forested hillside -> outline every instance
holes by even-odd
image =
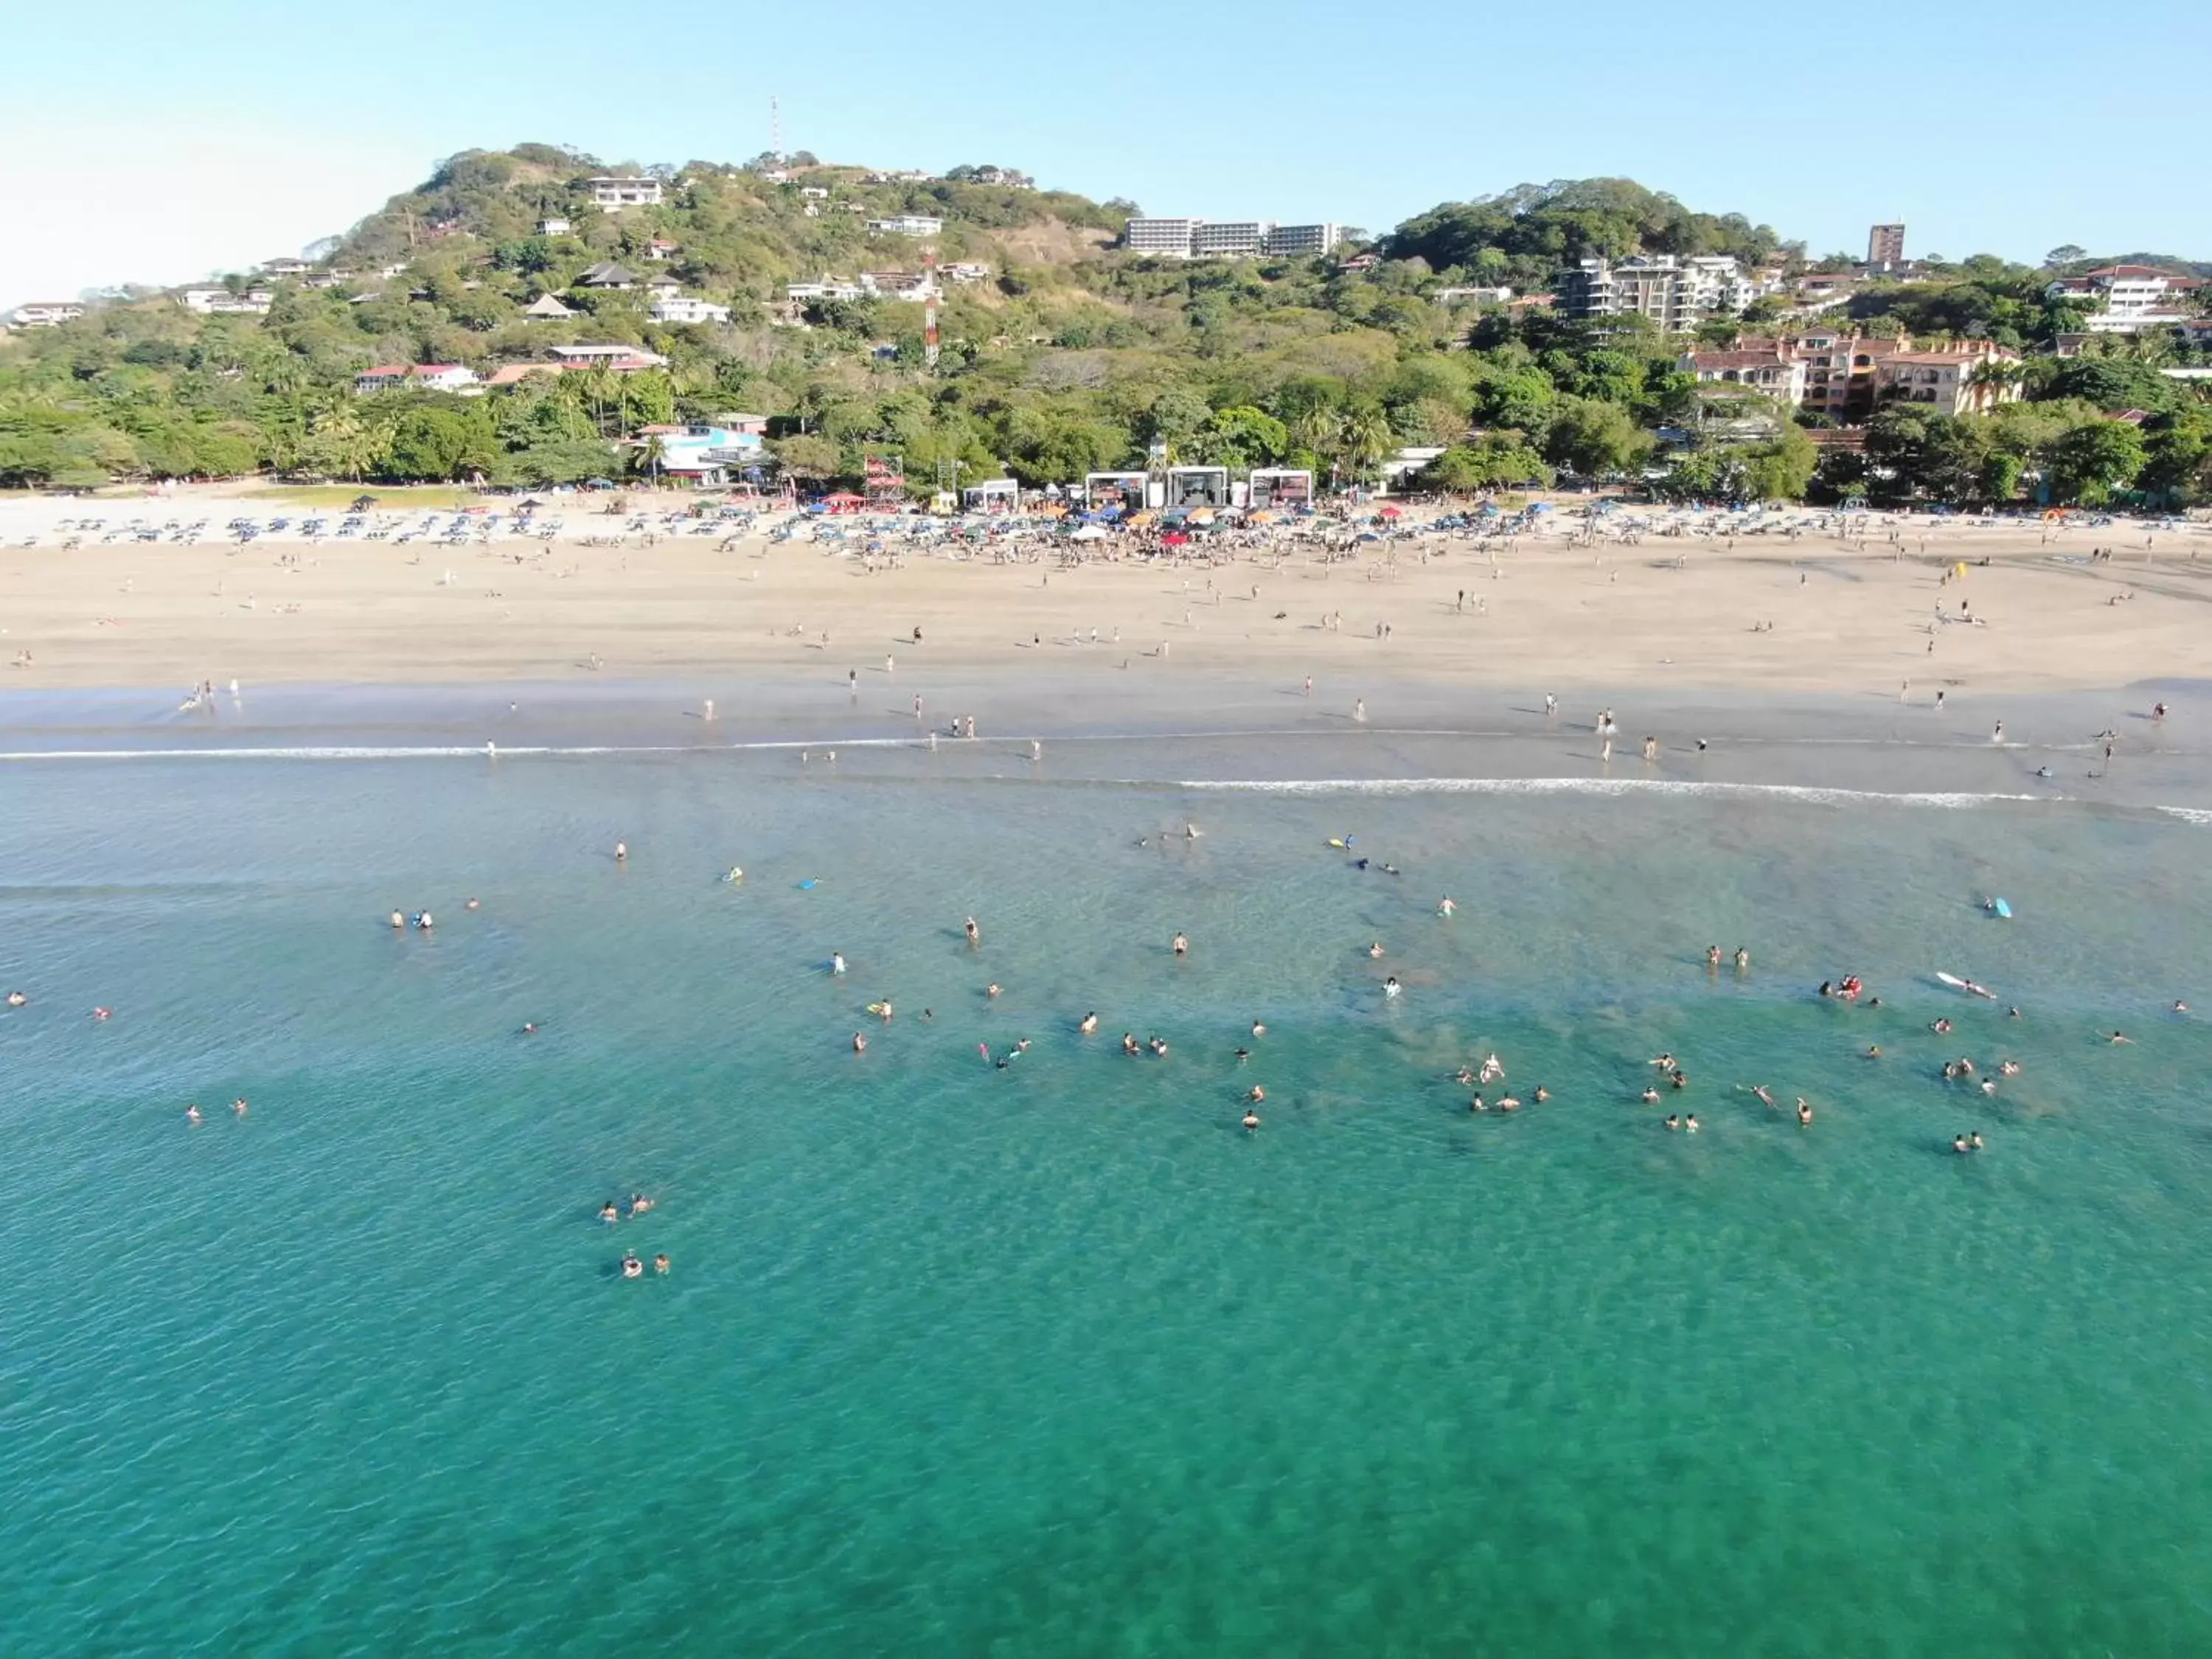
[[[809,483],[855,476],[866,452],[896,452],[919,487],[941,477],[1061,482],[1139,458],[1157,441],[1178,460],[1309,465],[1342,482],[1364,477],[1401,446],[1443,447],[1427,481],[1451,488],[1624,476],[1703,495],[1795,495],[1824,488],[1814,444],[1787,410],[1714,411],[1678,363],[1686,346],[1634,318],[1573,322],[1538,304],[1449,304],[1440,291],[1475,283],[1541,295],[1559,268],[1588,255],[1716,252],[1797,267],[1803,250],[1738,215],[1704,215],[1624,179],[1559,183],[1432,209],[1380,239],[1372,260],[1164,262],[1130,257],[1114,246],[1134,205],[982,181],[992,167],[902,180],[800,158],[660,169],[662,203],[602,212],[587,181],[638,168],[529,143],[456,155],[288,274],[236,274],[222,286],[265,311],[194,311],[167,293],[114,297],[63,326],[22,331],[0,348],[0,486],[76,488],[159,477],[473,477],[526,486],[609,475],[639,453],[617,445],[641,425],[740,410],[769,416],[775,465]],[[2203,489],[2212,427],[2193,386],[2158,374],[2175,356],[2172,345],[2026,365],[2031,404],[1869,444],[1870,455],[1836,457],[1825,487],[2002,498],[2092,428],[2105,463],[2075,478],[2088,495],[2146,482],[2177,500]],[[2070,320],[2041,297],[2045,275],[1988,260],[1861,293],[1852,313],[1869,331],[1981,335],[2034,353]],[[924,368],[921,305],[880,296],[788,303],[787,284],[921,270],[922,242],[867,226],[906,214],[942,220],[933,243],[943,267],[970,267],[944,288],[941,362]],[[512,381],[469,397],[423,390],[357,393],[354,377],[374,365],[452,364]],[[668,361],[639,373],[514,374],[573,343],[634,344]],[[653,280],[728,311],[727,319],[667,325],[652,319]],[[588,275],[611,264],[634,281],[593,288]],[[1778,310],[1762,300],[1745,325],[1771,325]]]

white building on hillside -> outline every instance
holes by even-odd
[[[200,314],[264,314],[270,310],[275,297],[273,291],[265,288],[253,288],[235,295],[226,288],[198,288],[182,290],[177,298],[186,309]]]
[[[731,307],[711,302],[701,297],[672,294],[656,298],[650,313],[654,321],[667,325],[726,324],[731,317]]]
[[[944,222],[940,216],[907,214],[866,221],[866,228],[873,234],[895,234],[919,238],[937,236],[942,233]]]
[[[2091,333],[2132,334],[2178,325],[2187,319],[2179,303],[2203,284],[2195,279],[2141,264],[2118,264],[2094,270],[2078,277],[2059,279],[2050,283],[2045,292],[2052,300],[2069,301],[2093,307],[2083,325]]]
[[[74,301],[28,302],[16,307],[9,318],[9,326],[13,329],[54,326],[82,316],[87,309],[83,304]]]
[[[1204,222],[1194,217],[1133,217],[1127,222],[1122,243],[1129,253],[1153,257],[1188,258],[1194,255],[1198,229]]]
[[[590,179],[586,185],[593,201],[602,210],[613,211],[633,206],[658,205],[664,200],[664,186],[659,179],[647,176],[606,176]]]

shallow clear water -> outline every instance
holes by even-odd
[[[2021,802],[1957,807],[1718,795],[1279,793],[936,775],[917,753],[799,773],[787,756],[461,761],[38,763],[0,775],[0,977],[34,1000],[0,1017],[0,1237],[15,1278],[0,1304],[0,1644],[19,1652],[578,1652],[642,1643],[700,1654],[2183,1653],[2212,1646],[2210,1431],[2212,1135],[2198,1087],[2212,1042],[2166,1005],[2200,988],[2208,832],[2176,818]],[[1450,1073],[1492,1048],[1551,1103],[1476,1117]],[[1942,1082],[1944,1058],[2023,1062],[1994,1101]],[[1661,1049],[1681,1055],[1692,1086],[1656,1112],[1634,1099]],[[1817,1105],[1809,1133],[1741,1092],[1755,1081]],[[1884,1008],[1823,1003],[1812,985],[1861,972]],[[1995,985],[2024,1017],[1942,990],[1937,968]],[[659,1208],[610,1230],[597,1205],[642,1188]],[[623,1249],[672,1255],[668,1279],[619,1279]],[[1345,833],[1406,875],[1358,871],[1324,842]],[[1122,1030],[1170,1038],[1167,1060],[1122,1057]],[[1748,976],[1704,968],[1711,943],[1753,952]],[[435,935],[392,935],[382,917],[428,905]],[[1001,1071],[976,1054],[1026,1034],[1035,1047]],[[1261,1133],[1237,1127],[1251,1082],[1268,1091]],[[1684,1104],[1705,1127],[1692,1139],[1657,1121]]]

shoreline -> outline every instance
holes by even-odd
[[[843,683],[782,677],[700,685],[691,681],[250,688],[185,713],[167,692],[119,688],[0,693],[0,765],[15,775],[42,763],[156,759],[451,761],[500,766],[599,757],[714,760],[774,775],[872,781],[1046,781],[1206,789],[1663,792],[1678,788],[1806,792],[1874,797],[2072,801],[2130,809],[2212,811],[2212,746],[2195,738],[2212,726],[2212,682],[2148,682],[2107,691],[1960,696],[1942,713],[1861,695],[1573,691],[1547,719],[1541,695],[1446,688],[1425,680],[1375,682],[1364,723],[1332,699],[1224,676],[1133,684],[1103,700],[1084,677],[998,674],[952,678],[931,689],[921,722],[895,704],[897,680],[849,692]],[[1613,709],[1618,732],[1609,762],[1594,727],[1599,708]],[[977,738],[949,736],[951,720],[975,714]],[[2120,732],[2108,774],[2100,732]],[[1642,758],[1644,736],[1660,740],[1656,759]],[[2147,713],[2161,698],[2172,711],[2162,722]]]

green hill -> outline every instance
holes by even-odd
[[[1436,481],[1461,487],[1635,471],[1696,424],[1700,398],[1676,363],[1683,347],[1630,317],[1595,324],[1440,301],[1440,289],[1476,283],[1540,292],[1560,267],[1588,254],[1729,252],[1749,261],[1795,259],[1802,252],[1740,216],[1701,214],[1625,179],[1567,181],[1436,208],[1390,232],[1357,270],[1328,259],[1188,263],[1133,258],[1115,246],[1133,205],[1023,187],[980,167],[924,179],[797,158],[645,170],[540,144],[457,155],[324,247],[306,270],[234,275],[212,308],[164,294],[100,304],[77,322],[16,334],[0,350],[0,485],[76,488],[146,477],[458,477],[531,485],[606,475],[623,462],[614,441],[641,425],[740,410],[768,416],[777,465],[808,482],[855,477],[868,452],[896,452],[915,483],[1013,475],[1036,483],[1127,464],[1162,442],[1174,457],[1239,466],[1300,464],[1351,480],[1402,445],[1449,446]],[[1863,306],[1915,327],[1960,324],[2027,345],[2053,327],[2032,274],[1990,262]],[[790,301],[788,285],[921,270],[923,241],[869,224],[911,215],[941,222],[930,242],[945,270],[940,362],[924,366],[921,305],[879,296]],[[1811,476],[1810,446],[1791,428],[1719,466],[1707,455],[1697,486],[1796,494]],[[354,377],[373,366],[454,363],[496,385],[483,396],[404,389],[357,394]],[[570,344],[627,345],[667,360],[642,372],[518,373]],[[2179,416],[2185,397],[2148,368],[2124,378],[2136,405]],[[593,179],[650,178],[659,202],[603,210]],[[699,323],[654,321],[654,282],[714,308]]]

